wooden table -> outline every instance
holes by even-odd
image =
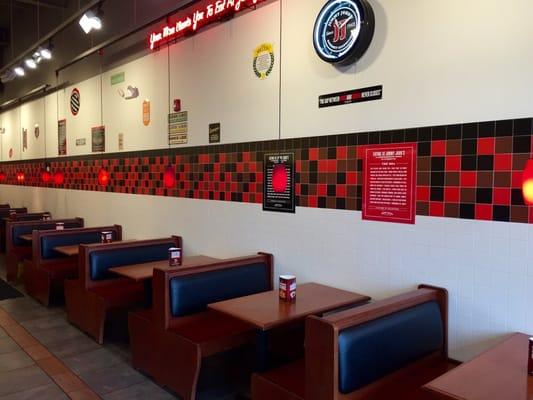
[[[527,372],[528,341],[529,336],[518,332],[470,361],[463,364],[425,385],[424,389],[430,391],[439,399],[470,400],[533,400],[533,376],[529,376]]]
[[[64,255],[71,256],[77,256],[79,253],[79,244],[74,244],[76,245],[58,246],[54,247],[55,251]]]
[[[168,260],[164,260],[160,261],[130,265],[126,266],[109,268],[109,271],[138,282],[150,279],[153,277],[153,270],[156,268],[163,269],[170,268]],[[198,265],[201,266],[207,263],[211,263],[219,260],[220,259],[202,255],[194,256],[184,257],[181,266],[173,267],[171,268],[184,268]]]
[[[319,315],[340,308],[369,302],[370,297],[360,294],[343,290],[315,283],[305,283],[297,286],[295,302],[285,302],[279,298],[279,291],[275,290],[209,304],[208,308],[244,321],[258,328],[256,344],[256,369],[260,372],[267,370],[270,363],[270,356],[268,350],[268,331],[283,326],[303,320],[310,315]]]
[[[32,242],[33,238],[32,239],[32,234],[22,234],[24,235],[20,235],[19,238],[26,241],[31,242]]]
[[[209,304],[209,308],[247,322],[264,331],[302,319],[309,315],[318,315],[339,308],[364,303],[370,300],[368,296],[331,287],[315,283],[306,283],[297,286],[295,302],[285,302],[279,298],[279,291],[275,290]]]

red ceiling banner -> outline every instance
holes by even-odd
[[[211,0],[207,1],[202,1],[186,9],[178,14],[178,19],[174,22],[170,22],[157,31],[150,33],[149,40],[150,49],[153,50],[162,44],[178,38],[188,33],[195,32],[200,28],[209,24],[230,16],[247,8],[252,7],[266,0]]]
[[[375,145],[365,146],[363,150],[364,154],[363,209],[362,215],[364,220],[370,220],[411,224],[415,224],[416,206],[416,171],[417,147],[415,143],[407,143],[405,144]]]

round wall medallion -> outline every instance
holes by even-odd
[[[319,57],[324,61],[335,64],[349,64],[358,60],[367,50],[372,40],[375,26],[374,15],[372,8],[366,0],[330,0],[324,6],[316,19],[313,36],[314,47]]]

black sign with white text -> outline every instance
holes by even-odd
[[[265,180],[263,198],[263,210],[268,211],[288,212],[295,213],[295,193],[294,170],[294,153],[276,153],[274,154],[265,154],[264,159],[264,174]]]
[[[340,92],[319,96],[319,108],[329,107],[354,103],[364,102],[382,99],[383,93],[383,86],[380,85],[361,89],[356,89],[348,91]]]

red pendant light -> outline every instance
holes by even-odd
[[[173,166],[169,164],[166,168],[164,174],[163,179],[164,187],[167,188],[172,188],[175,186],[176,182],[176,175],[175,170]]]
[[[6,179],[6,174],[4,172],[0,171],[0,183],[5,181]]]
[[[17,172],[16,176],[17,182],[21,183],[25,181],[25,175],[23,171],[18,171],[20,172]]]
[[[282,193],[286,191],[288,182],[288,173],[285,164],[278,164],[273,167],[272,184],[275,193]]]
[[[98,175],[98,183],[102,186],[107,186],[109,182],[110,177],[109,176],[109,172],[103,167],[99,170]]]
[[[59,185],[63,184],[64,182],[64,176],[63,172],[59,171],[57,171],[53,176],[53,178],[54,184]]]
[[[43,170],[41,174],[41,179],[43,183],[49,183],[52,178],[52,176],[50,172],[46,170]]]
[[[533,205],[533,159],[527,160],[527,162],[522,175],[522,191],[525,204],[529,205]]]

